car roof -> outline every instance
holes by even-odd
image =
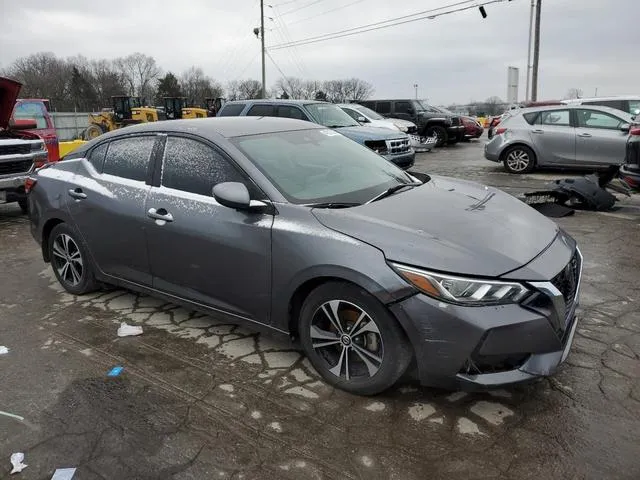
[[[613,114],[614,115],[619,116],[623,114],[630,116],[628,113],[614,108],[604,106],[596,105],[590,105],[586,106],[577,104],[564,104],[560,105],[546,106],[531,107],[519,109],[513,111],[513,115],[523,113],[543,111],[566,110],[570,110],[583,109],[587,108],[591,110],[597,110]]]
[[[617,95],[619,96],[596,97],[587,97],[575,99],[571,99],[563,100],[563,102],[570,103],[576,103],[588,101],[605,101],[628,100],[640,100],[640,95]]]
[[[326,102],[315,100],[286,99],[252,99],[250,100],[243,100],[227,101],[224,105],[231,104],[275,104],[273,103],[282,104],[298,105],[313,104],[317,103],[320,104],[327,104],[330,102]]]
[[[327,127],[313,123],[295,119],[275,117],[244,117],[216,117],[193,119],[171,120],[143,123],[116,130],[102,135],[96,139],[114,138],[134,133],[152,132],[157,133],[190,133],[206,137],[219,135],[226,138],[288,131],[318,129],[323,129]]]

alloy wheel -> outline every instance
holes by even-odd
[[[524,150],[516,149],[509,153],[506,160],[509,167],[512,171],[517,172],[521,172],[527,169],[531,161],[528,153]]]
[[[310,335],[313,349],[325,363],[328,371],[340,378],[347,380],[372,378],[378,372],[384,362],[384,347],[379,327],[373,319],[365,310],[353,303],[336,299],[325,302],[316,310],[310,323]]]
[[[52,257],[53,264],[59,276],[59,278],[73,287],[79,285],[82,280],[84,272],[84,265],[82,256],[79,248],[75,241],[67,234],[62,233],[56,237],[53,243],[52,253]]]

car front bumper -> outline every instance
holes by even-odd
[[[566,358],[570,350],[578,323],[576,312],[578,304],[582,263],[580,252],[577,248],[571,261],[554,279],[571,267],[574,287],[569,294],[555,287],[553,282],[531,282],[528,287],[537,292],[535,303],[527,305],[515,304],[502,306],[470,307],[445,303],[422,294],[415,295],[389,308],[403,326],[414,347],[420,384],[438,387],[469,390],[495,387],[524,382],[553,374]]]

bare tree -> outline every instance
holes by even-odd
[[[205,75],[202,69],[193,65],[181,75],[180,80],[182,91],[192,105],[205,105],[205,98],[213,98],[222,97],[224,91],[220,83]]]
[[[239,82],[237,86],[238,95],[238,99],[246,100],[249,99],[258,99],[262,97],[262,87],[261,82],[256,80],[248,79]]]
[[[227,99],[231,101],[240,99],[240,95],[239,86],[240,82],[238,80],[228,81],[226,90],[227,94]]]
[[[115,65],[121,73],[127,87],[129,95],[136,95],[149,101],[154,98],[155,83],[161,73],[161,69],[158,67],[154,58],[138,52],[115,60]]]
[[[277,95],[283,93],[287,94],[288,98],[293,99],[304,99],[304,81],[299,78],[295,77],[282,77],[276,81],[273,87],[274,93]]]
[[[374,91],[373,86],[367,82],[363,80],[355,78],[343,80],[331,80],[323,82],[322,87],[322,91],[325,93],[328,100],[335,103],[341,103],[353,100],[359,101],[369,99]]]
[[[92,76],[96,93],[98,105],[96,109],[113,105],[110,97],[126,94],[126,88],[123,77],[118,72],[112,61],[101,59],[91,61],[89,66]]]
[[[495,96],[491,96],[485,100],[484,105],[484,109],[487,115],[495,115],[501,112],[504,108],[504,103],[501,98]]]
[[[566,93],[564,98],[567,99],[577,99],[582,97],[583,96],[583,92],[580,88],[576,88],[575,87],[568,89],[567,93]]]

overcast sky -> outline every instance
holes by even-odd
[[[259,24],[259,0],[110,0],[104,3],[81,0],[0,0],[0,68],[7,67],[18,57],[41,51],[49,51],[64,57],[81,54],[91,58],[113,58],[137,51],[153,56],[164,71],[180,72],[192,65],[201,66],[207,74],[222,82],[240,78],[260,78],[259,42],[251,31]],[[464,103],[494,95],[507,98],[507,66],[520,67],[520,99],[524,98],[525,90],[530,0],[514,0],[487,6],[488,17],[483,20],[477,8],[462,12],[362,34],[288,49],[275,50],[270,54],[285,75],[317,79],[358,77],[374,84],[376,97],[414,97],[414,83],[419,84],[419,96],[435,104]],[[597,95],[640,94],[640,63],[638,59],[640,0],[543,0],[539,98],[560,98],[572,87],[581,88],[586,95]],[[275,8],[265,8],[265,16],[276,18],[265,23],[267,46],[342,30],[459,2],[455,0],[264,0]],[[267,86],[272,85],[281,74],[267,57]]]

